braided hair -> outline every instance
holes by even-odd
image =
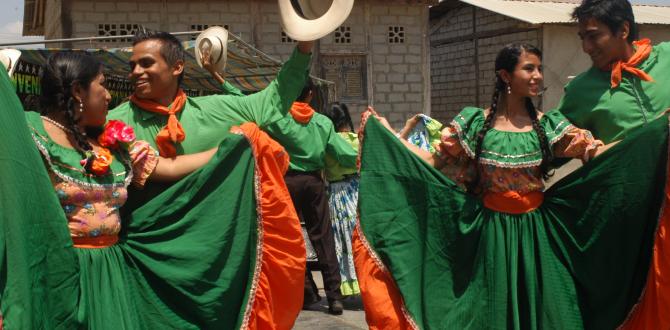
[[[49,57],[41,69],[41,85],[40,108],[43,115],[63,113],[66,121],[65,127],[71,130],[76,143],[75,148],[86,158],[91,157],[90,153],[93,149],[88,141],[85,133],[80,128],[78,124],[79,118],[75,115],[79,108],[78,103],[72,94],[73,87],[79,86],[86,91],[91,83],[102,71],[102,65],[97,59],[83,52],[59,52]]]
[[[497,112],[501,94],[503,94],[507,85],[500,75],[501,69],[510,73],[514,71],[519,59],[523,52],[533,54],[542,59],[542,52],[537,48],[531,45],[525,44],[508,44],[499,52],[496,58],[495,63],[496,80],[489,113],[487,114],[483,125],[476,137],[475,155],[474,160],[475,164],[479,164],[483,147],[483,142],[486,135],[492,127],[493,120]],[[552,155],[548,139],[544,130],[540,124],[534,104],[530,98],[526,96],[525,103],[525,107],[532,122],[532,126],[538,137],[540,144],[542,155],[542,162],[540,166],[542,172],[542,176],[545,180],[550,176],[549,171]],[[475,177],[467,187],[469,192],[475,192],[481,178],[479,171],[475,171]]]

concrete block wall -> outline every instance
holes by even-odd
[[[383,5],[377,3],[370,8],[371,29],[370,38],[371,69],[368,73],[368,77],[371,81],[372,97],[371,101],[377,111],[388,117],[389,122],[396,128],[401,128],[410,115],[430,111],[425,92],[429,79],[429,73],[427,69],[428,53],[426,37],[427,33],[427,8],[423,5]],[[389,26],[403,26],[405,30],[405,43],[388,43]]]
[[[429,53],[427,48],[428,6],[419,0],[409,4],[403,0],[357,0],[351,14],[343,25],[351,28],[351,44],[335,43],[335,32],[319,40],[312,68],[313,74],[320,76],[320,60],[321,56],[350,55],[364,56],[366,64],[365,98],[348,102],[354,119],[358,121],[362,112],[372,103],[379,112],[389,117],[391,124],[399,128],[411,114],[430,111],[428,84],[431,75],[428,69]],[[231,32],[241,35],[244,40],[254,45],[262,51],[280,60],[287,60],[297,43],[283,42],[277,0],[120,0],[71,0],[72,37],[98,36],[98,24],[139,24],[148,28],[166,31],[189,31],[192,24],[228,25]],[[96,48],[128,46],[129,42],[92,42],[86,44],[78,43],[73,46],[83,48]],[[389,43],[389,26],[403,26],[405,43]]]
[[[541,29],[526,31],[531,27],[523,22],[486,10],[471,6],[464,6],[454,9],[435,19],[431,23],[431,99],[432,116],[446,124],[466,106],[477,106],[485,108],[490,105],[495,79],[494,68],[496,54],[508,43],[528,43],[541,47],[542,34]],[[496,31],[511,31],[509,33],[474,39],[474,33],[495,34]],[[524,32],[511,32],[514,28]]]
[[[473,24],[473,13],[474,7],[464,6],[452,10],[432,22],[430,39],[431,43],[431,102],[432,116],[444,123],[450,121],[464,106],[473,106],[476,102],[475,48],[473,40],[465,38],[474,33]],[[459,40],[446,44],[439,44],[443,39]]]
[[[99,24],[140,24],[148,28],[155,29],[161,29],[161,10],[162,4],[157,2],[143,1],[87,1],[80,0],[71,2],[72,33],[74,37],[83,37],[98,36],[98,32]],[[77,48],[96,48],[126,46],[128,42],[102,42],[98,41],[84,45],[80,43],[73,46]]]

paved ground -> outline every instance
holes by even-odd
[[[312,272],[315,281],[318,287],[322,298],[321,301],[311,306],[309,310],[302,310],[296,322],[293,330],[334,330],[367,329],[363,307],[360,297],[351,297],[343,301],[344,309],[343,315],[338,316],[327,314],[328,306],[323,289],[322,281],[320,272]]]

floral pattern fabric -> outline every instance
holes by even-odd
[[[127,201],[127,187],[130,183],[141,188],[154,170],[158,162],[157,152],[145,141],[137,141],[130,145],[127,151],[120,149],[114,151],[108,173],[103,176],[97,176],[86,172],[80,164],[81,156],[76,150],[55,143],[49,136],[45,129],[39,116],[26,115],[31,126],[33,138],[46,164],[51,180],[60,203],[67,218],[71,237],[75,238],[92,237],[117,236],[121,228],[119,209]]]
[[[71,181],[63,180],[49,171],[56,192],[68,220],[68,227],[72,237],[86,237],[117,236],[121,228],[121,221],[119,210],[127,200],[127,186],[113,187],[108,186],[96,187],[86,187]],[[129,150],[133,173],[132,184],[139,187],[143,186],[147,179],[153,171],[158,161],[156,152],[146,141],[136,141]]]
[[[340,288],[343,296],[359,294],[360,290],[354,265],[352,245],[352,237],[356,223],[358,194],[358,177],[352,177],[341,181],[330,183],[328,187],[329,203],[329,209],[334,236],[335,248],[337,258],[342,282]]]
[[[540,167],[541,153],[537,136],[534,131],[522,132],[509,132],[492,129],[485,136],[479,164],[474,165],[474,148],[471,142],[482,127],[484,116],[483,109],[467,108],[456,117],[462,120],[455,120],[448,126],[443,129],[440,141],[434,144],[435,150],[443,162],[442,172],[460,185],[465,186],[473,181],[478,169],[480,175],[477,191],[500,193],[508,191],[515,191],[521,194],[545,190]],[[579,158],[587,162],[603,143],[594,139],[590,132],[573,126],[558,112],[550,112],[540,118],[540,123],[546,132],[554,158]]]

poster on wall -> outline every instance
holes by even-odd
[[[40,85],[41,65],[31,63],[20,60],[17,65],[12,80],[16,92],[23,105],[25,110],[39,112],[39,98],[41,91]],[[106,74],[105,77],[106,83],[106,87],[110,93],[112,98],[109,105],[109,109],[112,109],[121,103],[126,102],[133,92],[133,85],[127,78],[118,76]],[[185,93],[190,96],[196,96],[206,94],[201,91],[184,89]]]

